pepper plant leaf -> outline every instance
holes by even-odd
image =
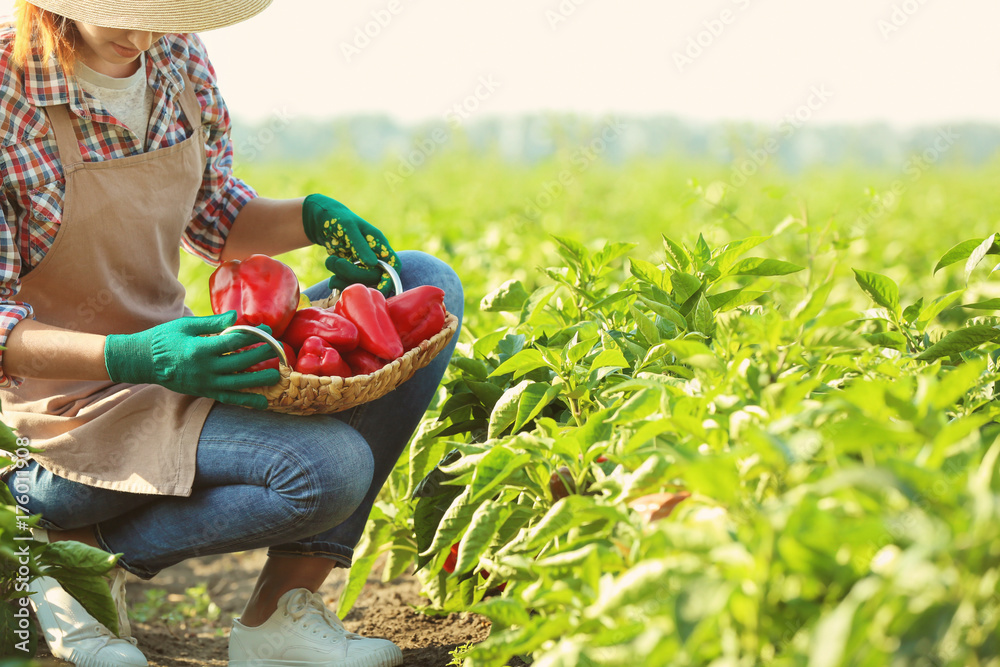
[[[1000,331],[997,327],[986,325],[974,325],[948,333],[939,341],[919,354],[916,359],[926,361],[931,361],[970,350],[983,344],[1000,338]]]
[[[897,317],[901,315],[898,285],[890,278],[880,274],[854,269],[857,283],[876,304],[885,308]]]
[[[933,271],[935,273],[942,268],[966,259],[970,257],[975,250],[986,240],[984,239],[972,239],[958,244],[954,246],[946,252],[938,262]],[[993,243],[990,247],[986,254],[1000,254],[1000,246],[996,245],[995,238]]]

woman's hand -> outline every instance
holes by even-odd
[[[267,400],[262,394],[242,393],[241,389],[273,385],[280,380],[280,372],[274,369],[243,373],[248,367],[275,356],[274,350],[265,345],[241,352],[235,351],[261,341],[250,333],[235,332],[220,336],[211,336],[236,323],[236,310],[208,317],[185,317],[133,334],[110,335],[106,337],[104,352],[106,367],[111,381],[136,384],[153,383],[179,393],[212,398],[221,402],[266,410]],[[270,333],[269,327],[259,327]]]
[[[330,254],[325,266],[334,274],[329,283],[331,288],[341,290],[352,283],[362,283],[374,287],[387,296],[392,296],[392,281],[379,266],[378,261],[383,260],[399,272],[401,267],[399,259],[380,230],[368,223],[339,202],[320,194],[314,194],[305,198],[302,207],[302,220],[306,235],[313,243],[325,246]]]

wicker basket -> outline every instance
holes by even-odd
[[[284,363],[284,351],[274,338],[254,327],[237,326],[229,329],[253,331],[279,352],[279,369],[282,378],[273,386],[248,389],[244,391],[262,394],[268,398],[268,410],[296,415],[327,414],[336,413],[379,398],[396,388],[411,377],[419,369],[429,364],[448,343],[457,329],[458,321],[455,315],[447,312],[444,329],[372,374],[347,377],[318,376],[296,372]],[[312,303],[316,308],[329,308],[336,303],[337,293],[330,298]]]

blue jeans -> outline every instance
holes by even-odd
[[[457,331],[448,346],[427,366],[394,391],[374,401],[334,415],[294,416],[215,403],[205,423],[198,444],[193,492],[188,497],[135,494],[88,486],[53,475],[35,462],[6,480],[9,486],[28,484],[29,512],[42,514],[41,527],[65,530],[93,525],[102,550],[123,554],[118,564],[143,579],[152,578],[158,571],[191,557],[268,547],[268,555],[326,557],[348,568],[374,502],[427,408],[450,360],[458,337]],[[461,320],[463,309],[462,285],[450,266],[420,251],[399,252],[404,290],[430,283],[446,290],[446,308]],[[305,291],[313,301],[330,295],[325,281]]]

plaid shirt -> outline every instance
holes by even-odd
[[[191,134],[177,97],[185,84],[179,70],[184,66],[202,108],[202,120],[209,131],[206,141],[207,162],[202,185],[180,247],[215,267],[229,231],[242,206],[258,195],[254,190],[233,176],[229,113],[216,85],[216,76],[200,38],[193,34],[165,35],[146,52],[146,79],[153,92],[153,107],[144,148],[141,139],[111,115],[98,100],[82,89],[74,77],[67,77],[54,58],[44,63],[39,57],[25,64],[23,71],[14,67],[11,60],[14,26],[0,26],[0,173],[2,180],[3,223],[0,227],[0,344],[4,344],[11,329],[23,318],[34,316],[30,305],[16,300],[20,278],[38,264],[52,245],[60,226],[65,184],[54,135],[41,108],[68,103],[72,119],[77,126],[85,161],[96,162],[139,154],[179,143]],[[3,375],[0,355],[0,387],[16,386],[21,380]]]

